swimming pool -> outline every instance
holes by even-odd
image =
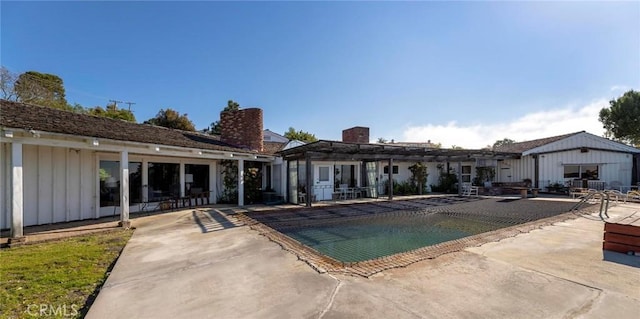
[[[320,223],[304,226],[280,227],[279,231],[316,250],[341,262],[358,262],[383,257],[469,236],[509,226],[509,223],[492,223],[451,216],[446,214],[432,213],[398,214],[390,213],[381,215],[369,216],[346,220]]]
[[[451,196],[386,201],[307,208],[245,213],[246,223],[319,271],[343,272],[366,276],[391,268],[405,266],[415,262],[447,253],[527,232],[545,225],[571,218],[572,214],[566,214],[575,203],[563,201],[503,199],[497,198],[485,199]]]

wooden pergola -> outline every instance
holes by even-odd
[[[312,189],[312,174],[311,161],[360,161],[364,163],[369,162],[388,161],[390,169],[395,161],[438,162],[458,162],[458,179],[461,179],[461,162],[481,159],[502,160],[508,158],[519,158],[522,154],[510,152],[498,152],[482,149],[448,149],[385,144],[366,144],[324,140],[320,140],[315,142],[280,151],[279,153],[285,161],[301,160],[305,161],[306,190]],[[306,206],[311,208],[311,196],[306,196]],[[387,198],[393,199],[393,191],[391,187]],[[388,169],[389,180],[392,180],[392,170]]]

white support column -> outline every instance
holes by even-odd
[[[121,151],[120,170],[120,198],[121,196],[120,205],[121,205],[120,210],[121,211],[120,226],[121,226],[127,229],[130,227],[129,212],[129,171],[128,167],[129,163],[128,156],[128,151]]]
[[[19,242],[24,241],[23,226],[24,208],[23,203],[24,199],[23,194],[23,147],[22,143],[15,143],[11,143],[11,180],[12,184],[11,199],[11,229],[10,236],[12,242]]]
[[[388,163],[388,198],[389,200],[393,200],[393,158],[389,158]]]
[[[458,188],[458,195],[461,196],[462,196],[462,163],[459,161],[458,160],[457,166],[457,170]]]
[[[214,204],[216,203],[217,199],[217,167],[216,162],[213,162],[209,164],[209,178],[210,202]]]
[[[149,201],[149,187],[148,182],[149,184],[148,173],[148,160],[144,159],[142,161],[142,191],[142,199],[145,203]]]
[[[269,165],[271,167],[270,172],[270,176],[268,177],[270,181],[271,185],[271,188],[274,189],[274,166],[273,162],[266,164]]]
[[[94,218],[98,219],[100,216],[100,172],[100,156],[96,154],[95,161],[95,165],[96,169],[93,171],[97,173],[94,175],[95,180],[94,204]]]
[[[180,197],[184,197],[185,195],[185,164],[182,162],[180,162],[179,167],[179,175],[180,191],[179,193]]]
[[[239,158],[238,163],[238,206],[244,206],[244,160]]]

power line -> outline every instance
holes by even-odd
[[[11,70],[7,68],[14,76],[14,81],[18,80],[21,76],[30,80],[42,86],[47,87],[51,85],[61,85],[58,82],[50,79],[46,79],[35,76],[26,72],[20,73],[20,74],[12,72]],[[62,84],[63,88],[67,91],[71,91],[79,93],[81,95],[88,96],[97,99],[108,99],[107,97],[94,94],[82,91],[63,83]],[[116,101],[119,103],[124,103],[121,101]],[[57,76],[62,80],[62,77]],[[15,82],[11,84],[15,85]],[[47,74],[46,72],[42,74]],[[129,107],[132,105],[130,103]],[[56,76],[58,75],[52,74]],[[126,102],[127,104],[130,102]]]
[[[109,100],[109,102],[113,102],[114,108],[115,109],[119,108],[118,107],[117,103],[123,103],[122,101],[114,100]]]
[[[125,102],[123,103],[128,104],[128,110],[131,111],[131,105],[137,104],[134,102]]]

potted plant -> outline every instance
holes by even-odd
[[[495,175],[495,169],[492,167],[476,167],[476,177],[474,180],[474,184],[477,184],[478,186],[491,187],[492,185],[492,180],[494,179]]]

